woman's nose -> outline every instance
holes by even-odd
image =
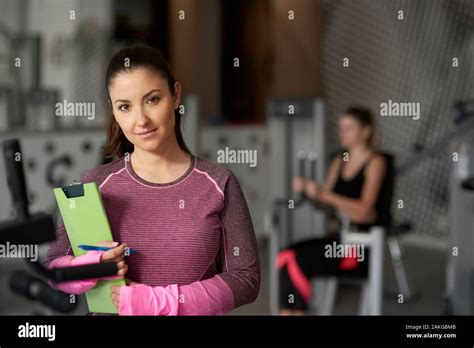
[[[138,110],[137,108],[137,112],[136,116],[137,120],[137,124],[140,126],[145,126],[149,123],[150,119],[147,116],[143,109],[139,108]]]

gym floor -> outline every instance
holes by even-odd
[[[416,290],[417,296],[412,300],[398,303],[398,296],[396,284],[387,247],[385,251],[385,269],[383,315],[443,315],[443,296],[445,280],[446,260],[446,250],[437,244],[421,246],[421,242],[408,238],[401,240],[405,261],[405,268],[412,284]],[[254,303],[234,310],[230,315],[266,315],[270,313],[269,307],[268,250],[266,240],[259,240],[262,275],[260,294]],[[338,288],[334,315],[356,315],[358,310],[360,291],[358,286],[351,284],[341,284]]]

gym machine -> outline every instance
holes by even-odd
[[[42,213],[30,214],[28,206],[27,191],[22,161],[17,158],[23,156],[17,139],[11,139],[3,142],[3,151],[8,184],[16,217],[12,220],[0,223],[0,244],[29,245],[49,242],[55,239],[55,230],[52,218],[49,214]],[[60,282],[111,276],[115,275],[117,271],[116,263],[110,262],[98,264],[64,268],[48,269],[43,266],[40,260],[34,261],[24,258],[28,265],[38,276],[33,275],[25,271],[16,271],[12,273],[9,283],[11,290],[29,299],[38,301],[56,311],[66,313],[74,310],[76,302],[71,303],[68,295],[52,288],[48,285],[47,281]]]
[[[447,259],[446,288],[444,313],[458,315],[474,315],[474,259],[473,255],[474,245],[474,117],[474,100],[460,101],[455,105],[454,120],[457,125],[456,136],[452,138],[452,168],[450,178],[449,217],[450,235],[449,246],[447,252]]]

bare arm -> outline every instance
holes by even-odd
[[[319,184],[306,178],[297,176],[298,177],[293,178],[292,187],[294,192],[300,192],[304,191],[306,195],[310,200],[317,201],[318,194],[314,188]],[[338,174],[342,160],[341,156],[336,156],[331,163],[330,167],[328,171],[323,185],[321,186],[330,192],[333,188],[337,180]]]
[[[325,190],[332,191],[337,180],[342,160],[341,156],[337,155],[332,161],[326,177],[324,182],[323,187]]]

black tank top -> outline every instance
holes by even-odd
[[[345,180],[342,176],[344,165],[344,161],[342,161],[339,171],[338,178],[335,184],[333,191],[338,194],[351,198],[357,199],[360,198],[365,180],[364,174],[367,166],[370,161],[375,157],[376,153],[373,153],[366,161],[358,172],[350,180]],[[350,223],[354,226],[360,231],[368,231],[371,226],[375,225],[379,221],[377,216],[375,224],[362,224]],[[377,199],[376,210],[379,211],[378,207],[380,199]]]

